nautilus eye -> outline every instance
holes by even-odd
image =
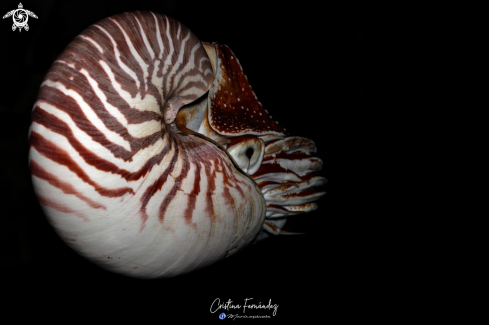
[[[169,17],[151,12],[129,12],[107,18],[89,27],[74,39],[54,62],[41,85],[32,113],[32,122],[29,131],[29,161],[34,189],[47,218],[62,239],[79,254],[106,269],[129,276],[145,278],[169,277],[189,272],[216,262],[269,235],[286,234],[282,229],[288,216],[318,209],[313,201],[325,194],[321,188],[327,180],[316,173],[322,168],[322,161],[314,156],[315,144],[309,139],[288,135],[268,113],[257,99],[249,84],[239,61],[225,44],[202,42],[184,25]]]

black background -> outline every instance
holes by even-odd
[[[363,248],[365,217],[354,198],[367,187],[372,175],[360,173],[363,161],[367,160],[360,126],[368,116],[365,69],[367,62],[366,8],[362,1],[352,1],[347,4],[332,6],[325,2],[319,7],[313,2],[279,2],[247,1],[243,3],[231,1],[94,1],[72,2],[52,1],[23,1],[24,8],[34,12],[39,18],[29,18],[30,31],[12,32],[12,18],[0,20],[1,60],[1,131],[2,209],[0,221],[2,277],[20,298],[10,300],[28,310],[32,306],[50,306],[41,310],[52,318],[56,305],[89,317],[96,311],[103,311],[106,316],[136,314],[142,316],[151,315],[165,319],[172,317],[218,320],[218,313],[211,314],[208,309],[215,298],[242,304],[245,298],[254,298],[252,302],[271,302],[280,306],[274,320],[325,318],[344,310],[346,318],[355,313],[352,303],[366,294],[370,252]],[[27,133],[30,122],[30,113],[39,87],[48,68],[68,43],[85,28],[101,19],[114,14],[132,10],[150,10],[171,16],[190,28],[200,40],[226,43],[238,58],[258,99],[277,121],[292,135],[304,136],[316,142],[319,157],[325,162],[321,174],[328,179],[327,195],[318,201],[319,209],[313,213],[290,218],[285,228],[290,231],[307,232],[302,236],[278,236],[247,248],[235,256],[198,271],[171,279],[153,280],[138,280],[110,273],[101,269],[80,257],[59,239],[46,220],[32,190],[27,160],[28,150]],[[19,2],[7,0],[0,5],[0,15],[17,8]]]

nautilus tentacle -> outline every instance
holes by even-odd
[[[179,111],[180,123],[191,129],[212,139],[224,147],[237,163],[260,187],[267,204],[266,220],[263,226],[263,230],[257,238],[258,240],[268,237],[267,233],[279,234],[288,216],[317,210],[317,205],[311,202],[326,194],[320,189],[326,182],[326,178],[314,175],[322,168],[322,162],[319,158],[311,156],[317,151],[314,142],[306,138],[286,136],[285,129],[279,126],[272,118],[257,99],[249,84],[240,64],[234,54],[226,45],[215,43],[213,45],[205,44],[206,51],[214,64],[214,72],[216,76],[206,99]],[[245,156],[246,151],[250,157]]]
[[[201,43],[189,29],[169,17],[149,12],[132,12],[109,17],[88,28],[72,41],[52,65],[41,86],[32,114],[32,122],[29,132],[29,160],[34,189],[48,219],[62,239],[83,256],[109,270],[131,276],[148,278],[176,276],[211,264],[272,233],[279,234],[287,216],[316,209],[313,201],[325,193],[318,189],[326,180],[314,174],[321,169],[322,161],[310,155],[316,151],[313,141],[297,137],[288,137],[257,100],[234,54],[226,45]]]

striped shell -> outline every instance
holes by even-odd
[[[316,209],[315,199],[325,194],[318,188],[327,181],[315,173],[323,167],[321,160],[311,155],[316,149],[313,141],[298,137],[288,137],[257,100],[237,59],[227,45],[202,43],[184,25],[166,16],[150,12],[129,12],[107,18],[88,28],[73,40],[52,65],[41,86],[32,114],[32,122],[29,132],[29,160],[34,188],[45,215],[62,239],[81,255],[106,269],[129,276],[145,278],[170,277],[209,265],[270,234],[279,234],[287,216]]]

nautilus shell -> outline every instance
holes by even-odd
[[[250,86],[238,60],[225,44],[200,42],[186,26],[171,18],[151,12],[129,12],[107,18],[89,27],[73,40],[54,62],[41,85],[32,113],[32,122],[29,132],[29,161],[34,189],[45,214],[60,237],[79,254],[106,269],[129,276],[144,278],[169,277],[189,272],[220,260],[267,236],[280,234],[288,216],[314,210],[318,207],[313,201],[325,194],[320,188],[327,180],[315,174],[322,168],[322,161],[313,155],[316,150],[314,142],[305,138],[288,135],[260,104]]]

